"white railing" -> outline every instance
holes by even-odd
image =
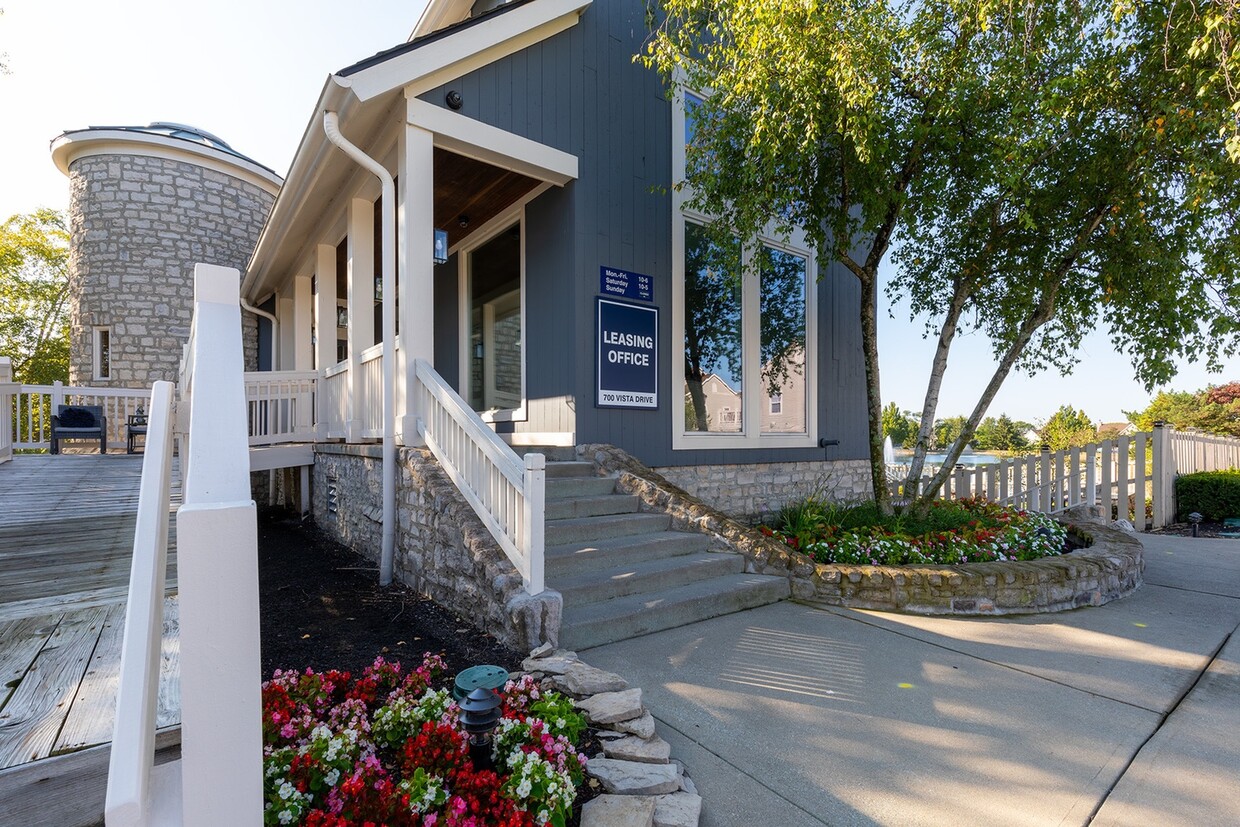
[[[326,369],[318,383],[317,394],[317,419],[320,437],[326,439],[343,439],[347,437],[348,406],[348,363],[344,362]]]
[[[121,670],[107,784],[105,813],[108,827],[170,823],[169,816],[180,822],[180,777],[178,764],[165,764],[157,771],[153,764],[163,625],[163,604],[166,582],[172,455],[172,383],[160,381],[154,385],[150,403],[122,649]]]
[[[197,264],[193,320],[182,366],[177,428],[181,443],[183,504],[177,511],[182,757],[172,770],[155,770],[175,774],[181,783],[179,801],[174,797],[175,785],[150,784],[145,741],[135,746],[142,763],[110,767],[107,825],[185,825],[191,827],[223,824],[256,827],[262,823],[262,764],[256,509],[250,494],[246,389],[243,374],[238,270]],[[158,649],[136,647],[123,658],[121,694],[142,691],[125,685],[131,674],[158,668]],[[141,732],[153,724],[153,709],[142,707]],[[151,445],[144,466],[144,492],[148,465],[156,452]],[[130,658],[145,658],[145,667],[130,666]],[[131,777],[145,772],[147,781]],[[144,783],[150,798],[142,798]]]
[[[20,391],[20,386],[12,382],[12,369],[10,357],[0,357],[0,463],[6,462],[12,458],[13,445],[13,417],[16,394]]]
[[[262,371],[244,373],[249,443],[253,446],[268,445],[298,441],[313,441],[315,437],[315,393],[318,374],[314,371]]]
[[[360,369],[356,378],[353,391],[360,399],[359,409],[363,437],[379,439],[383,437],[383,393],[382,342],[364,350],[360,355]]]
[[[145,408],[150,399],[150,390],[146,388],[118,388],[67,386],[58,381],[50,385],[21,385],[15,395],[10,430],[13,446],[17,449],[50,449],[51,418],[60,405],[101,405],[107,422],[107,444],[109,448],[124,448],[126,444],[126,431],[127,417],[136,413],[139,407]]]
[[[415,391],[419,433],[446,472],[521,574],[527,593],[538,594],[544,590],[545,459],[542,454],[526,454],[524,460],[499,438],[426,361],[418,359],[415,366],[416,384]]]

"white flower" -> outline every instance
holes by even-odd
[[[291,824],[293,820],[293,814],[287,810],[282,810],[278,815],[278,821],[283,825]]]
[[[532,789],[530,781],[525,778],[518,786],[516,790],[517,795],[521,798],[526,798],[529,796]]]
[[[286,800],[292,795],[294,794],[295,790],[292,784],[285,780],[281,785],[278,791],[278,794],[281,799]]]

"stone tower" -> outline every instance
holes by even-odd
[[[202,262],[245,270],[282,179],[271,170],[236,152],[219,138],[193,127],[162,122],[143,127],[95,127],[65,132],[51,142],[52,159],[70,181],[70,384],[143,388],[160,379],[176,381],[182,346],[188,338],[192,308],[194,263]],[[257,319],[246,312],[244,328],[247,369],[256,368]]]

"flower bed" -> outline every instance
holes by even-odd
[[[265,824],[328,827],[362,824],[421,827],[563,827],[568,820],[587,759],[575,747],[587,724],[567,697],[541,690],[529,676],[508,683],[501,692],[502,716],[494,735],[491,752],[494,769],[474,766],[455,703],[446,689],[435,687],[442,681],[443,661],[428,653],[419,667],[405,674],[399,665],[379,658],[355,679],[348,672],[278,671],[263,686]]]
[[[953,565],[982,562],[1035,559],[1062,554],[1066,544],[1066,529],[1051,517],[1002,507],[980,497],[954,501],[936,501],[931,504],[930,524],[949,525],[954,523],[958,527],[911,534],[883,525],[848,525],[847,510],[828,509],[816,519],[807,516],[804,504],[796,513],[797,522],[787,521],[777,527],[759,526],[761,532],[813,558],[815,562],[828,564],[901,566],[908,565]]]

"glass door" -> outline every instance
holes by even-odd
[[[521,224],[517,222],[468,252],[469,386],[468,401],[475,410],[499,419],[510,418],[512,412],[521,409],[524,397],[523,318]]]

